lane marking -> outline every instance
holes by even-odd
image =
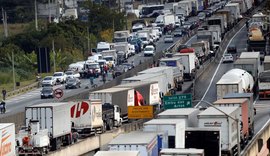
[[[217,68],[216,69],[213,76],[212,77],[209,85],[203,96],[200,101],[195,107],[196,108],[201,104],[201,100],[205,100],[204,99],[209,90],[212,85],[214,79],[219,69],[221,64],[222,64],[222,60],[221,58]],[[232,41],[236,36],[245,26],[245,24],[242,28],[237,31],[237,34],[236,32],[232,38],[231,38],[224,51],[223,52],[222,57],[224,56],[225,52],[226,52],[228,47],[231,43]]]

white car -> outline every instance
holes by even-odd
[[[57,81],[58,81],[63,84],[64,83],[66,82],[67,75],[63,72],[55,72],[53,76],[57,83]]]
[[[56,78],[55,80],[53,76],[46,76],[41,83],[42,85],[42,87],[47,86],[52,86],[56,84]]]
[[[164,43],[173,43],[173,36],[171,35],[166,35],[164,39]]]
[[[135,46],[130,44],[129,46],[129,50],[131,55],[135,55],[136,54],[135,51]]]
[[[80,78],[80,74],[78,72],[72,71],[66,71],[65,73],[67,76],[67,78]]]
[[[224,63],[229,62],[234,62],[234,58],[233,58],[232,54],[224,54],[222,62]]]
[[[143,52],[145,57],[146,56],[154,56],[155,54],[155,47],[152,45],[148,45],[144,48]]]

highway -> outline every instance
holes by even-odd
[[[55,98],[53,99],[40,99],[40,94],[41,88],[39,88],[24,94],[15,96],[10,98],[6,100],[6,104],[7,112],[4,114],[0,114],[0,118],[2,117],[9,116],[16,113],[24,111],[25,107],[37,104],[44,103],[61,101],[64,98],[69,97],[74,95],[85,91],[85,87],[89,85],[90,81],[86,79],[81,79],[81,84],[82,82],[81,88],[75,89],[70,89],[68,90],[64,89],[64,85],[62,85],[54,86],[54,89],[59,88],[63,89],[64,93],[64,96],[60,99],[59,100]],[[141,62],[139,61],[143,62],[149,59],[151,57],[144,57],[142,52],[133,56],[128,59],[128,62],[133,62],[135,66],[139,64]],[[163,38],[161,38],[156,44],[156,50],[157,52],[162,51],[170,47],[173,43],[164,43]],[[94,83],[98,85],[98,86],[102,85],[101,78],[99,78],[94,80]],[[178,41],[181,37],[174,37],[174,42]],[[111,74],[108,74],[108,81],[112,79],[112,78]]]

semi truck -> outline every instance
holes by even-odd
[[[210,155],[220,156],[221,154],[221,130],[217,127],[212,126],[214,127],[196,128],[192,128],[190,127],[186,129],[185,134],[185,148],[199,149],[203,149],[204,151],[205,156]]]
[[[122,80],[121,84],[132,83],[130,82],[145,81],[157,81],[160,91],[160,97],[162,97],[164,95],[171,93],[171,88],[169,87],[173,85],[170,84],[173,83],[173,80],[168,79],[166,74],[164,73],[154,73],[152,74],[144,74],[127,78]]]
[[[221,36],[223,39],[223,37],[225,33],[225,25],[224,27],[225,19],[224,21],[223,16],[215,15],[211,16],[211,17],[207,19],[207,22],[208,26],[215,25],[219,25],[221,30]]]
[[[239,128],[240,126],[240,121],[238,124],[236,121],[236,119],[240,119],[240,108],[238,107],[219,107],[213,108],[215,107],[209,107],[198,115],[198,122],[199,128],[220,128],[221,134],[220,132],[221,146],[221,155],[233,155],[237,154],[237,137],[241,137],[236,134],[240,134],[240,128],[237,129],[237,123]],[[235,118],[235,119],[235,120],[229,117],[228,116],[228,115]],[[224,112],[222,112],[218,111],[220,110]],[[219,110],[215,109],[218,108]]]
[[[193,80],[195,78],[196,72],[196,67],[195,60],[196,58],[195,53],[176,53],[175,52],[174,57],[178,57],[180,62],[184,67],[184,79],[187,80]]]
[[[216,84],[217,99],[219,99],[223,98],[223,96],[229,93],[245,93],[252,92],[254,85],[254,81],[252,75],[247,72],[247,71],[240,69],[231,69],[223,75],[219,81]]]
[[[208,28],[208,30],[212,32],[212,34],[214,37],[214,44],[220,44],[222,40],[222,33],[220,25],[210,25]],[[226,32],[226,29],[223,30]]]
[[[253,98],[254,100],[254,94],[252,93],[230,93],[226,94],[223,98],[224,99],[232,99],[236,98],[241,99],[248,99],[248,112],[249,116],[248,114],[249,119],[248,117],[249,131],[249,139],[253,139],[252,138],[254,134],[254,117],[256,114],[256,110],[253,103],[254,102]]]
[[[199,109],[193,108],[183,108],[179,109],[169,109],[162,112],[157,115],[158,118],[161,119],[183,119],[185,120],[185,124],[189,127],[197,127],[198,123],[197,115],[199,114]]]
[[[128,59],[129,56],[131,56],[131,53],[129,49],[129,43],[127,42],[123,42],[119,43],[116,43],[114,46],[114,50],[116,50],[116,53],[123,52],[124,54],[124,59]]]
[[[2,123],[0,124],[1,134],[1,150],[0,148],[1,154],[3,156],[14,156],[16,155],[16,151],[15,149],[16,145],[15,140],[15,127],[14,123]]]
[[[152,133],[134,132],[129,132],[131,133],[120,134],[111,141],[108,145],[109,151],[131,151],[136,150],[140,152],[140,156],[151,156],[158,155],[158,140],[157,135],[156,133]]]
[[[176,89],[174,90],[181,91],[182,89],[182,85],[184,80],[183,79],[183,67],[182,70],[178,67],[169,67],[165,66],[167,67],[156,67],[147,69],[138,73],[138,75],[145,74],[160,73],[164,73],[166,74],[169,81],[171,85],[171,89]]]
[[[102,56],[102,57],[105,61],[106,59],[106,64],[110,67],[112,68],[115,67],[118,61],[117,60],[117,55],[116,50],[105,50],[101,52]]]
[[[270,70],[266,70],[262,72],[259,75],[258,83],[259,89],[259,99],[270,99]]]
[[[210,50],[215,50],[213,49],[214,45],[214,39],[215,41],[214,37],[213,32],[206,30],[201,30],[197,32],[197,42],[203,41],[207,41],[209,42]]]
[[[216,15],[220,15],[223,16],[224,21],[226,21],[227,26],[227,28],[225,24],[224,27],[225,25],[225,32],[226,32],[232,28],[234,20],[233,22],[233,15],[231,15],[232,13],[227,9],[220,9],[222,10],[217,10],[219,11],[215,12]]]
[[[63,145],[69,145],[76,140],[71,130],[71,126],[70,107],[69,103],[65,102],[60,103],[44,103],[31,106],[25,107],[25,126],[19,132],[18,136],[19,147],[18,145],[19,154],[46,154],[49,150],[53,151],[59,149]]]
[[[71,115],[72,129],[77,131],[79,133],[80,137],[84,137],[92,135],[98,132],[103,132],[107,130],[112,130],[114,126],[120,126],[122,121],[120,117],[119,106],[110,104],[108,103],[102,104],[100,99],[89,99],[91,100],[73,101],[69,103],[71,104],[70,111]]]
[[[101,103],[104,104],[109,104],[113,105],[117,107],[115,111],[116,112],[120,112],[120,114],[121,114],[119,118],[123,118],[121,120],[122,122],[126,122],[128,120],[127,118],[127,114],[128,110],[127,107],[130,106],[134,106],[134,89],[126,88],[121,88],[111,87],[113,88],[109,88],[96,91],[90,92],[89,97],[89,99],[101,99]],[[119,98],[120,97],[122,98]]]
[[[229,107],[233,106],[240,107],[241,119],[240,118],[241,126],[241,134],[240,132],[241,143],[240,141],[242,148],[244,148],[248,141],[249,137],[249,108],[248,99],[245,99],[241,98],[239,99],[220,99],[214,102],[213,104],[217,106],[224,107]]]
[[[201,64],[207,60],[209,58],[210,54],[210,46],[208,41],[199,41],[201,42],[196,42],[191,44],[191,49],[192,47],[195,51],[197,57],[201,63]]]
[[[143,131],[155,131],[157,132],[161,130],[163,131],[167,131],[168,133],[168,148],[184,148],[185,146],[184,138],[185,128],[186,127],[185,122],[183,119],[173,119],[175,120],[169,119],[153,119],[149,121],[148,121],[143,124]]]
[[[247,46],[248,51],[265,51],[266,43],[266,41],[261,30],[259,29],[261,28],[253,28],[249,30],[249,35],[247,43],[248,43],[248,48]]]

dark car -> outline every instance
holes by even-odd
[[[131,63],[124,63],[121,65],[125,67],[129,70],[131,70],[133,67],[134,69],[134,65]]]
[[[53,88],[51,87],[43,87],[41,91],[41,99],[48,98],[54,98],[53,92]]]
[[[228,45],[227,52],[228,53],[237,53],[237,49],[235,45],[230,45],[229,47]]]
[[[67,80],[65,87],[67,89],[80,88],[81,87],[81,83],[79,79],[77,78],[71,78]]]

